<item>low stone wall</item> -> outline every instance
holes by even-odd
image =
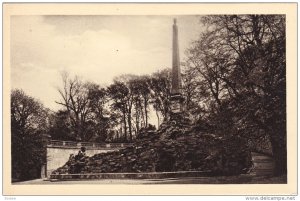
[[[130,145],[131,144],[115,143],[107,144],[105,143],[101,144],[97,143],[81,142],[59,141],[53,141],[55,140],[48,142],[47,149],[47,160],[46,169],[41,170],[46,172],[46,174],[44,173],[46,177],[49,177],[52,171],[62,166],[68,161],[71,154],[72,154],[76,155],[82,146],[86,146],[86,155],[88,156],[92,156],[96,154],[105,153],[118,150],[122,148],[124,148]]]

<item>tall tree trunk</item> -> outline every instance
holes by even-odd
[[[148,104],[146,99],[144,99],[144,104],[145,118],[145,127],[149,126],[148,125],[148,111],[147,110]]]
[[[119,131],[117,129],[116,136],[117,141],[119,141]]]
[[[124,111],[123,113],[123,117],[124,129],[124,133],[125,141],[127,141],[127,130],[126,119],[126,115]]]
[[[139,129],[139,114],[138,107],[136,107],[136,135],[138,135]]]
[[[132,131],[131,116],[131,112],[128,112],[127,120],[128,118],[127,122],[128,121],[129,134],[130,140],[130,141],[134,140],[132,138]]]
[[[82,132],[81,131],[81,127],[79,114],[77,112],[73,112],[75,113],[75,130],[76,140],[79,140],[80,141],[84,140],[83,136],[84,137]]]
[[[143,117],[141,119],[141,127],[145,127],[145,118],[143,106],[141,105],[140,109],[141,115],[139,116]]]
[[[157,129],[160,125],[160,121],[159,114],[157,110],[155,110],[156,112],[156,114],[158,122],[158,126]]]

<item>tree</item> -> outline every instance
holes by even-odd
[[[73,134],[77,140],[88,141],[93,138],[93,132],[90,128],[91,123],[90,120],[91,116],[91,111],[89,107],[88,92],[88,84],[81,81],[78,77],[70,78],[68,74],[64,72],[62,75],[63,87],[58,89],[58,91],[61,96],[62,100],[55,102],[63,106],[64,106],[68,113],[71,121],[72,129]]]
[[[183,68],[182,77],[183,85],[182,92],[185,99],[185,102],[184,100],[186,110],[191,116],[191,120],[195,120],[202,119],[206,118],[209,113],[208,108],[211,101],[211,98],[209,88],[207,87],[207,83],[205,79],[203,79],[201,75],[197,69],[193,68],[190,67],[187,63],[183,63]]]
[[[127,101],[127,97],[129,93],[129,90],[124,83],[117,81],[116,81],[108,87],[109,96],[110,96],[112,101],[111,108],[113,110],[120,112],[122,115],[122,121],[124,128],[124,136],[126,142],[128,140],[127,133],[127,118],[128,112]]]
[[[11,132],[12,140],[11,144],[12,156],[12,177],[17,178],[21,180],[27,180],[40,177],[40,169],[43,163],[44,164],[46,159],[45,154],[45,148],[43,143],[43,134],[47,133],[48,125],[48,110],[38,101],[31,97],[27,95],[20,89],[16,89],[11,91]]]
[[[68,74],[64,72],[60,75],[62,76],[63,86],[62,88],[58,88],[58,91],[61,96],[62,100],[60,101],[56,101],[56,103],[61,105],[65,107],[66,111],[67,110],[71,120],[72,128],[72,132],[73,132],[76,139],[81,140],[87,141],[86,134],[85,124],[87,121],[87,116],[89,111],[88,109],[87,90],[83,83],[78,77],[72,78],[70,78]]]
[[[66,73],[62,73],[63,87],[58,89],[59,94],[60,93],[62,100],[56,102],[64,107],[67,121],[69,126],[69,131],[74,139],[82,141],[94,141],[101,142],[105,141],[109,131],[112,127],[111,114],[108,110],[108,104],[109,100],[108,95],[108,91],[97,84],[90,82],[84,82],[77,77],[72,78]]]
[[[107,108],[109,99],[107,90],[105,88],[101,88],[99,85],[92,83],[88,83],[87,87],[88,89],[88,95],[89,105],[88,105],[92,114],[91,119],[94,124],[94,135],[95,141],[100,142],[101,142],[105,141],[108,135],[109,130],[113,127],[113,122],[114,118],[113,118],[111,113],[109,112]]]
[[[113,109],[115,109],[122,113],[125,136],[127,139],[127,130],[129,134],[129,140],[132,141],[134,137],[134,130],[135,132],[135,137],[136,137],[141,127],[145,127],[148,125],[150,98],[151,98],[150,93],[150,80],[149,76],[122,75],[116,78],[114,83],[108,87],[108,91],[110,92],[113,103]]]
[[[170,69],[165,69],[167,70],[160,71],[152,74],[150,82],[150,87],[151,101],[154,109],[155,109],[157,117],[159,122],[158,125],[160,124],[160,114],[164,119],[168,117],[169,110],[170,104],[169,102],[171,85],[170,78]]]
[[[77,138],[73,135],[72,134],[72,127],[71,123],[70,116],[69,112],[66,110],[60,110],[50,115],[50,125],[49,134],[51,135],[51,139],[56,140],[66,140],[75,141],[76,139]]]
[[[150,81],[151,81],[149,76],[138,76],[131,78],[128,83],[129,87],[130,90],[133,95],[135,109],[136,129],[138,133],[140,127],[147,127],[148,124],[150,99],[151,98],[150,93],[151,88],[150,87]]]
[[[203,79],[207,81],[207,87],[214,98],[214,105],[218,114],[228,114],[223,116],[231,126],[233,130],[231,132],[241,135],[245,138],[249,139],[259,137],[263,138],[268,137],[271,141],[276,167],[276,174],[286,174],[286,104],[285,100],[286,96],[286,80],[285,73],[286,69],[285,56],[285,17],[280,15],[220,15],[218,16],[208,16],[202,18],[202,23],[206,25],[207,29],[200,39],[194,43],[193,47],[189,50],[189,63],[191,67],[196,69],[200,72]],[[264,130],[264,132],[258,132],[258,130]]]

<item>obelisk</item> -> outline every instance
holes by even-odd
[[[170,118],[171,120],[175,120],[178,118],[178,114],[181,114],[183,111],[183,101],[184,99],[181,93],[182,84],[181,83],[181,79],[180,62],[179,53],[178,36],[178,32],[177,21],[178,20],[174,19],[173,30],[172,59],[172,79],[171,86],[170,107]]]
[[[173,29],[173,33],[172,54],[172,83],[171,94],[180,94],[181,90],[181,80],[180,63],[179,53],[178,36],[178,28],[176,22],[178,20],[174,19]]]

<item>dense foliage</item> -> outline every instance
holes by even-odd
[[[45,149],[43,139],[45,132],[46,134],[48,122],[47,124],[48,115],[47,111],[40,102],[31,97],[27,95],[21,90],[13,90],[11,93],[11,151],[12,161],[12,178],[19,180],[26,180],[40,177],[41,167],[45,162],[46,158],[45,153]]]
[[[278,15],[239,15],[202,17],[201,22],[206,26],[206,30],[201,34],[200,39],[194,42],[188,53],[188,58],[186,65],[191,73],[192,71],[199,80],[198,90],[207,97],[202,107],[206,112],[206,123],[210,123],[210,128],[213,132],[226,135],[230,134],[239,135],[251,141],[269,140],[272,146],[272,150],[276,163],[276,173],[281,174],[286,173],[286,82],[285,17]]]

